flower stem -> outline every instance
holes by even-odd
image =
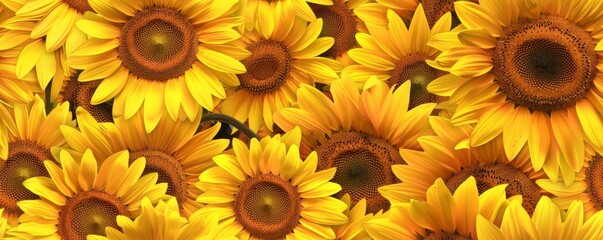
[[[207,113],[202,116],[201,122],[213,121],[217,121],[229,124],[233,127],[238,129],[250,138],[255,138],[259,139],[258,135],[256,133],[243,123],[232,117],[224,114],[216,113]]]

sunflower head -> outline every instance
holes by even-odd
[[[528,146],[535,170],[543,169],[549,177],[556,181],[560,172],[567,185],[571,184],[584,164],[585,149],[591,147],[599,151],[603,150],[603,140],[596,133],[603,131],[603,126],[591,122],[600,122],[602,118],[600,109],[601,93],[598,89],[602,78],[599,57],[603,44],[599,26],[603,8],[598,2],[573,0],[567,1],[553,0],[541,2],[508,1],[500,4],[485,2],[479,4],[467,1],[454,2],[456,13],[465,27],[456,34],[433,37],[429,44],[442,52],[433,60],[426,61],[430,66],[451,73],[447,76],[462,76],[454,82],[445,77],[435,80],[429,90],[436,94],[450,97],[450,103],[458,109],[451,119],[455,125],[476,123],[476,129],[471,136],[470,146],[481,146],[502,134],[504,138],[504,150],[509,157],[516,155],[524,146]]]
[[[76,160],[66,151],[60,151],[61,168],[51,161],[43,162],[51,177],[31,177],[22,184],[41,198],[38,200],[26,200],[18,202],[19,207],[23,210],[24,214],[20,217],[21,224],[11,230],[13,235],[29,238],[38,238],[43,237],[73,239],[86,239],[88,234],[105,235],[105,227],[119,228],[116,219],[118,215],[125,215],[131,218],[140,215],[141,200],[147,196],[153,203],[164,197],[165,192],[167,187],[165,183],[155,184],[157,180],[157,173],[142,176],[145,163],[145,158],[140,158],[128,165],[129,152],[124,151],[111,155],[98,168],[96,159],[89,149],[83,153],[81,160]],[[31,229],[54,229],[50,231],[31,232]],[[112,174],[117,172],[122,174]]]
[[[349,220],[342,212],[347,208],[345,203],[329,196],[342,189],[339,185],[329,182],[335,173],[333,169],[316,172],[317,156],[314,152],[305,161],[301,160],[297,146],[301,138],[301,132],[297,129],[282,135],[264,138],[260,141],[252,139],[249,148],[237,139],[233,139],[234,155],[225,154],[214,157],[214,161],[218,166],[201,173],[197,186],[205,192],[196,200],[208,204],[200,210],[200,214],[211,213],[219,213],[222,227],[227,227],[236,235],[246,239],[250,237],[266,239],[275,239],[288,237],[311,238],[335,238],[335,234],[331,226],[345,223]]]
[[[399,87],[403,82],[411,82],[411,89],[410,108],[426,103],[439,103],[446,99],[428,92],[427,86],[434,80],[443,76],[447,73],[427,64],[426,60],[433,60],[439,52],[427,44],[430,38],[438,34],[447,34],[450,30],[450,14],[443,15],[432,28],[428,23],[423,6],[419,4],[408,27],[394,11],[390,9],[386,12],[387,20],[387,26],[380,26],[368,25],[368,34],[359,32],[356,36],[361,47],[349,51],[349,56],[358,63],[346,67],[342,72],[342,76],[346,76],[356,81],[366,81],[367,76],[375,75],[379,79],[387,82],[390,87]]]
[[[164,114],[174,120],[187,118],[192,121],[200,112],[200,108],[213,109],[219,100],[227,97],[222,82],[228,85],[238,85],[235,74],[245,73],[245,66],[239,61],[249,55],[248,51],[231,43],[242,36],[232,28],[242,24],[242,19],[237,17],[229,17],[235,8],[236,0],[227,0],[219,2],[207,1],[195,1],[185,4],[174,1],[152,1],[140,3],[125,2],[93,3],[89,4],[96,13],[88,12],[76,26],[89,37],[66,60],[71,66],[82,71],[78,78],[79,82],[85,82],[102,79],[91,98],[91,105],[97,105],[113,99],[113,116],[130,118],[137,112],[143,112],[145,119],[144,124],[146,132],[150,132],[157,127],[159,121]]]
[[[272,21],[276,21],[273,29],[260,25],[243,32],[242,38],[235,43],[246,48],[251,54],[241,61],[248,71],[237,75],[237,81],[241,84],[235,88],[230,96],[219,105],[220,112],[234,117],[241,122],[246,122],[251,129],[255,131],[264,128],[274,132],[272,115],[281,108],[291,106],[296,100],[295,91],[303,84],[313,85],[317,83],[328,84],[338,79],[337,71],[342,68],[340,63],[335,60],[319,56],[332,46],[334,42],[333,38],[319,36],[324,24],[322,18],[309,23],[299,18],[286,18],[280,19],[271,15]]]
[[[23,181],[31,177],[42,176],[49,176],[43,161],[50,160],[54,161],[55,157],[50,150],[55,147],[65,147],[65,138],[48,129],[58,129],[61,125],[74,126],[75,122],[71,120],[71,115],[68,104],[60,104],[46,115],[44,101],[36,95],[33,102],[27,105],[16,105],[9,111],[0,106],[0,116],[2,117],[0,130],[2,130],[0,137],[0,155],[7,154],[0,157],[0,208],[5,208],[4,213],[11,224],[15,224],[22,211],[17,204],[19,200],[38,199],[38,196],[23,186]]]

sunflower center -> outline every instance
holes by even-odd
[[[319,159],[317,169],[322,170],[334,167],[338,168],[332,181],[341,185],[342,191],[336,194],[336,197],[340,197],[347,193],[350,194],[353,204],[365,197],[367,201],[367,212],[375,213],[382,209],[385,210],[389,209],[389,202],[378,192],[378,188],[385,185],[396,183],[397,179],[394,175],[391,169],[391,164],[400,164],[404,163],[396,148],[383,139],[356,132],[343,132],[335,134],[323,144],[316,148]]]
[[[94,11],[91,7],[88,2],[88,0],[61,0],[70,7],[74,9],[78,12],[82,14],[86,12],[86,11],[90,11],[94,12]]]
[[[511,101],[528,108],[532,110],[547,111],[562,109],[575,104],[579,99],[583,98],[593,83],[593,79],[596,73],[597,57],[594,50],[594,44],[589,34],[583,29],[560,17],[545,16],[538,19],[513,25],[507,28],[504,34],[499,40],[494,52],[494,70],[495,78],[501,89]]]
[[[251,55],[241,61],[245,66],[248,72],[238,75],[241,88],[253,94],[265,94],[277,90],[286,80],[290,72],[292,57],[287,47],[281,42],[270,40],[262,40],[249,46],[248,49],[251,53]]]
[[[119,198],[106,192],[98,190],[89,190],[91,191],[80,192],[69,198],[63,207],[60,212],[58,227],[58,234],[64,239],[86,239],[88,234],[92,234],[104,236],[106,227],[111,227],[117,229],[122,229],[117,225],[116,218],[119,215],[126,215],[126,208]]]
[[[50,151],[31,141],[21,140],[9,143],[8,147],[9,151],[8,158],[4,161],[0,159],[0,208],[5,208],[5,212],[10,215],[20,215],[22,212],[16,204],[19,201],[23,200],[40,199],[37,195],[33,193],[23,186],[23,181],[29,178],[39,176],[49,176],[43,162],[53,158]]]
[[[396,88],[403,83],[407,81],[411,81],[411,88],[409,108],[410,109],[425,103],[435,103],[443,101],[440,97],[427,91],[427,85],[437,78],[446,74],[444,72],[431,67],[425,61],[428,56],[420,54],[414,54],[416,55],[411,55],[404,58],[399,61],[394,69],[390,73],[391,77],[388,81],[388,86]]]
[[[317,18],[323,18],[323,27],[320,36],[323,37],[334,37],[334,43],[332,47],[321,55],[336,58],[351,49],[356,44],[355,39],[355,35],[357,31],[356,20],[352,11],[343,0],[334,0],[332,5],[309,4],[309,5],[315,14]]]
[[[596,209],[599,210],[603,209],[603,163],[602,159],[603,159],[600,155],[597,155],[591,159],[590,166],[586,170],[586,175],[585,179],[587,184],[587,190],[590,195],[591,199],[590,199]]]
[[[296,187],[292,186],[291,183],[277,176],[270,174],[260,174],[252,177],[243,182],[237,195],[234,202],[234,209],[236,218],[250,234],[251,236],[262,239],[279,239],[283,238],[289,233],[299,224],[301,204],[301,199]]]
[[[473,238],[462,236],[457,233],[449,233],[441,231],[439,232],[435,232],[427,231],[430,233],[426,236],[425,240],[469,240]]]
[[[169,8],[152,7],[137,13],[137,14],[125,23],[121,30],[120,43],[118,50],[119,56],[123,63],[133,74],[144,79],[162,81],[174,78],[183,75],[185,71],[191,67],[196,58],[197,46],[198,41],[196,31],[194,27],[187,18],[177,11]]]
[[[143,175],[155,172],[158,174],[158,179],[157,183],[161,183],[164,182],[168,184],[166,194],[175,196],[179,203],[182,204],[186,199],[186,187],[187,189],[186,175],[180,163],[173,157],[161,151],[151,150],[142,150],[130,153],[130,160],[131,162],[140,157],[145,157],[146,161],[146,165],[143,171]]]
[[[506,188],[507,196],[522,195],[523,197],[523,208],[530,213],[534,212],[535,207],[541,196],[540,189],[526,174],[517,169],[507,165],[495,163],[495,164],[477,166],[473,166],[468,168],[463,168],[460,172],[453,175],[446,180],[447,187],[453,192],[470,176],[474,176],[479,193],[482,193],[491,188],[503,184],[509,184]]]
[[[81,82],[77,81],[77,74],[65,83],[62,93],[63,101],[70,103],[69,107],[74,119],[76,118],[76,108],[81,107],[90,113],[95,120],[99,122],[113,122],[112,107],[109,103],[104,103],[97,105],[92,105],[91,100],[94,93],[100,84],[101,80],[86,82]]]

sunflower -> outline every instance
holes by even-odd
[[[17,204],[17,201],[35,199],[39,197],[22,185],[23,181],[31,177],[40,176],[48,176],[49,172],[44,167],[44,160],[55,160],[50,148],[64,146],[66,142],[59,132],[55,131],[62,125],[74,126],[75,122],[71,118],[71,114],[68,109],[68,104],[60,104],[47,115],[45,111],[45,105],[38,95],[34,95],[34,99],[30,105],[16,105],[8,111],[0,109],[2,137],[0,135],[0,154],[0,208],[4,208],[4,216],[8,218],[9,224],[14,225],[22,210]]]
[[[472,131],[472,126],[454,127],[447,118],[433,116],[429,122],[438,136],[426,136],[418,139],[424,151],[408,150],[404,149],[400,151],[402,158],[406,161],[407,165],[393,165],[393,171],[402,183],[386,186],[379,189],[382,195],[394,204],[411,201],[411,199],[424,200],[426,192],[435,179],[442,178],[452,192],[471,175],[478,181],[478,189],[481,193],[492,187],[502,184],[507,184],[506,193],[510,196],[521,196],[523,200],[523,205],[526,210],[533,212],[537,202],[543,194],[548,193],[536,184],[536,180],[546,178],[544,171],[534,171],[526,147],[513,159],[508,159],[502,150],[503,146],[501,137],[495,139],[490,143],[474,148],[466,148],[466,142]]]
[[[603,209],[603,181],[603,175],[601,175],[601,170],[603,170],[603,159],[600,155],[587,151],[589,161],[586,162],[584,167],[576,175],[575,181],[571,184],[567,185],[563,182],[559,180],[555,181],[548,179],[537,180],[536,183],[542,188],[551,193],[555,196],[552,200],[556,205],[565,210],[569,207],[574,200],[582,201],[586,217],[589,217]]]
[[[345,203],[330,196],[342,189],[338,184],[329,182],[336,172],[334,168],[315,173],[318,159],[316,153],[311,153],[303,162],[300,157],[298,146],[301,139],[301,131],[294,129],[283,136],[265,137],[259,142],[256,138],[252,139],[249,148],[243,142],[233,138],[234,155],[225,154],[214,157],[214,161],[218,166],[203,172],[199,177],[200,181],[197,186],[205,192],[196,200],[208,204],[200,210],[200,214],[218,213],[221,218],[222,234],[236,235],[241,239],[321,239],[334,239],[336,235],[331,226],[344,224],[349,221],[344,212],[347,208]]]
[[[235,86],[239,84],[235,75],[246,72],[245,67],[239,60],[249,56],[248,50],[229,44],[234,40],[240,38],[240,34],[232,28],[242,24],[242,19],[238,17],[230,17],[238,0],[210,1],[161,1],[157,0],[141,1],[116,1],[90,0],[89,4],[96,13],[88,12],[76,24],[78,28],[87,34],[88,40],[81,45],[68,57],[67,62],[71,67],[83,70],[77,80],[83,82],[101,79],[102,81],[93,94],[91,104],[96,105],[114,98],[113,115],[117,117],[124,116],[127,120],[140,110],[144,113],[144,125],[147,132],[152,131],[166,112],[174,120],[187,118],[192,121],[200,112],[199,106],[212,111],[217,100],[227,98],[222,83]]]
[[[548,197],[543,196],[538,203],[536,210],[530,219],[529,214],[524,210],[518,202],[511,202],[505,211],[500,228],[485,219],[481,215],[477,217],[477,234],[480,239],[505,240],[506,239],[574,239],[578,240],[599,239],[603,238],[602,224],[603,218],[603,212],[599,212],[589,218],[584,218],[583,206],[582,202],[578,201],[571,202],[568,211],[561,211]]]
[[[345,224],[333,227],[337,239],[354,240],[367,240],[372,238],[369,235],[363,227],[363,225],[373,217],[373,214],[366,214],[366,199],[362,199],[352,206],[351,198],[349,194],[346,194],[340,198],[349,208],[343,213],[348,217],[349,221]]]
[[[273,123],[272,116],[274,112],[284,107],[290,106],[295,100],[295,92],[302,83],[314,85],[315,81],[327,84],[339,78],[334,69],[339,69],[339,63],[334,60],[317,56],[333,46],[334,39],[327,37],[318,37],[324,22],[320,19],[309,24],[299,18],[287,18],[285,19],[274,19],[276,26],[272,29],[259,27],[251,31],[245,31],[241,39],[236,44],[247,49],[251,52],[250,56],[242,60],[248,72],[238,75],[232,82],[240,81],[240,86],[220,104],[220,112],[231,116],[242,122],[247,122],[252,131],[257,131],[262,125],[271,131],[273,130]]]
[[[16,74],[19,79],[23,79],[35,69],[34,73],[41,89],[46,89],[47,85],[52,81],[50,93],[50,100],[55,100],[66,76],[69,76],[70,70],[66,63],[66,54],[70,53],[86,39],[86,35],[75,27],[75,22],[82,17],[84,12],[92,10],[86,0],[70,0],[66,1],[56,0],[46,0],[42,1],[15,1],[10,3],[15,10],[15,16],[2,23],[2,27],[12,30],[8,34],[13,45],[23,45],[16,64]]]
[[[453,195],[444,181],[439,177],[429,188],[422,198],[426,201],[412,199],[409,203],[403,203],[393,206],[391,212],[382,217],[371,220],[364,227],[376,240],[390,239],[477,239],[477,232],[480,226],[476,226],[476,217],[480,215],[483,221],[499,224],[503,218],[503,214],[508,205],[515,203],[521,203],[521,198],[507,198],[505,192],[507,184],[497,185],[481,193],[478,192],[479,184],[474,177],[469,177],[459,185]]]
[[[149,133],[143,130],[144,118],[141,113],[137,113],[130,119],[116,118],[114,123],[99,123],[87,112],[81,108],[77,109],[79,131],[72,127],[61,127],[61,131],[69,144],[70,152],[75,156],[80,156],[88,147],[101,160],[113,154],[123,150],[130,150],[130,163],[139,157],[145,157],[146,163],[143,172],[147,173],[158,172],[158,183],[167,183],[168,187],[166,194],[176,197],[177,201],[184,216],[187,217],[202,206],[195,200],[201,192],[194,185],[198,180],[198,175],[213,165],[211,158],[223,152],[229,144],[229,139],[212,139],[220,129],[220,123],[195,135],[201,116],[197,116],[193,121],[172,121],[168,116],[164,115],[156,129]]]
[[[23,184],[27,189],[40,196],[41,200],[24,200],[17,203],[21,209],[25,212],[19,219],[20,224],[10,230],[10,234],[24,238],[85,239],[88,234],[105,235],[105,227],[117,227],[116,217],[121,214],[133,219],[141,213],[141,202],[144,197],[148,197],[154,203],[163,198],[167,187],[165,183],[155,184],[157,180],[157,174],[153,173],[142,176],[146,162],[144,158],[139,158],[128,165],[129,151],[122,151],[110,156],[98,168],[96,158],[89,149],[83,153],[81,160],[76,160],[66,151],[60,151],[61,168],[51,161],[45,161],[44,164],[49,173],[50,177],[35,177],[25,180]]]
[[[464,1],[455,2],[456,13],[466,29],[459,32],[453,41],[435,41],[429,45],[444,51],[434,60],[427,61],[430,66],[464,78],[453,81],[449,78],[440,78],[431,83],[435,86],[449,86],[444,88],[427,88],[432,92],[442,96],[450,96],[450,101],[458,107],[452,118],[454,125],[477,123],[470,140],[470,146],[480,146],[500,135],[504,136],[504,150],[509,158],[513,158],[524,146],[528,144],[535,171],[543,168],[549,177],[556,178],[560,165],[563,179],[567,184],[572,183],[575,173],[583,167],[585,145],[591,146],[601,153],[603,149],[603,139],[598,136],[603,130],[602,119],[603,103],[601,91],[602,74],[598,55],[603,48],[601,23],[603,7],[598,1],[564,0],[552,0],[529,3],[522,1],[506,1],[495,4],[484,2],[480,5]]]
[[[427,85],[436,79],[447,74],[442,71],[431,67],[424,61],[436,58],[439,51],[427,45],[428,40],[433,36],[440,33],[450,32],[450,13],[444,16],[430,29],[422,6],[419,4],[408,29],[400,17],[392,10],[387,11],[388,28],[369,26],[368,30],[369,34],[359,32],[356,36],[361,47],[348,51],[349,57],[358,63],[348,66],[342,71],[342,75],[348,76],[353,80],[359,82],[365,81],[369,76],[374,75],[380,79],[387,82],[390,87],[397,86],[406,81],[411,82],[411,97],[410,107],[413,108],[423,103],[440,102],[445,99],[427,91]]]
[[[167,201],[159,201],[155,208],[149,199],[145,197],[141,203],[142,212],[133,222],[129,217],[121,215],[117,217],[117,223],[121,230],[109,227],[105,230],[107,237],[95,235],[88,236],[88,240],[125,239],[180,239],[184,240],[205,239],[213,239],[218,229],[218,216],[216,215],[187,220],[179,215],[179,207],[176,199],[172,197]]]
[[[281,129],[288,131],[296,126],[300,126],[304,137],[301,148],[306,155],[312,149],[318,153],[318,169],[338,168],[333,181],[341,185],[343,190],[336,195],[337,198],[349,192],[353,204],[366,197],[368,213],[376,213],[389,208],[389,201],[378,193],[378,187],[398,182],[390,165],[406,163],[399,153],[399,149],[420,149],[417,138],[431,133],[428,118],[436,104],[424,104],[408,111],[410,82],[404,82],[398,89],[390,88],[383,82],[372,76],[366,83],[363,92],[359,92],[354,82],[346,79],[333,82],[330,89],[334,102],[326,97],[323,93],[311,86],[305,85],[297,91],[298,107],[285,108],[275,114],[274,119]]]

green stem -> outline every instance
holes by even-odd
[[[48,84],[45,90],[45,108],[46,114],[49,114],[53,108],[53,105],[50,100],[51,94],[51,84]]]
[[[239,130],[244,133],[244,134],[250,138],[255,138],[259,139],[258,135],[256,133],[243,123],[232,117],[224,114],[214,113],[207,113],[202,116],[201,122],[213,121],[217,121],[221,122],[226,123]]]

